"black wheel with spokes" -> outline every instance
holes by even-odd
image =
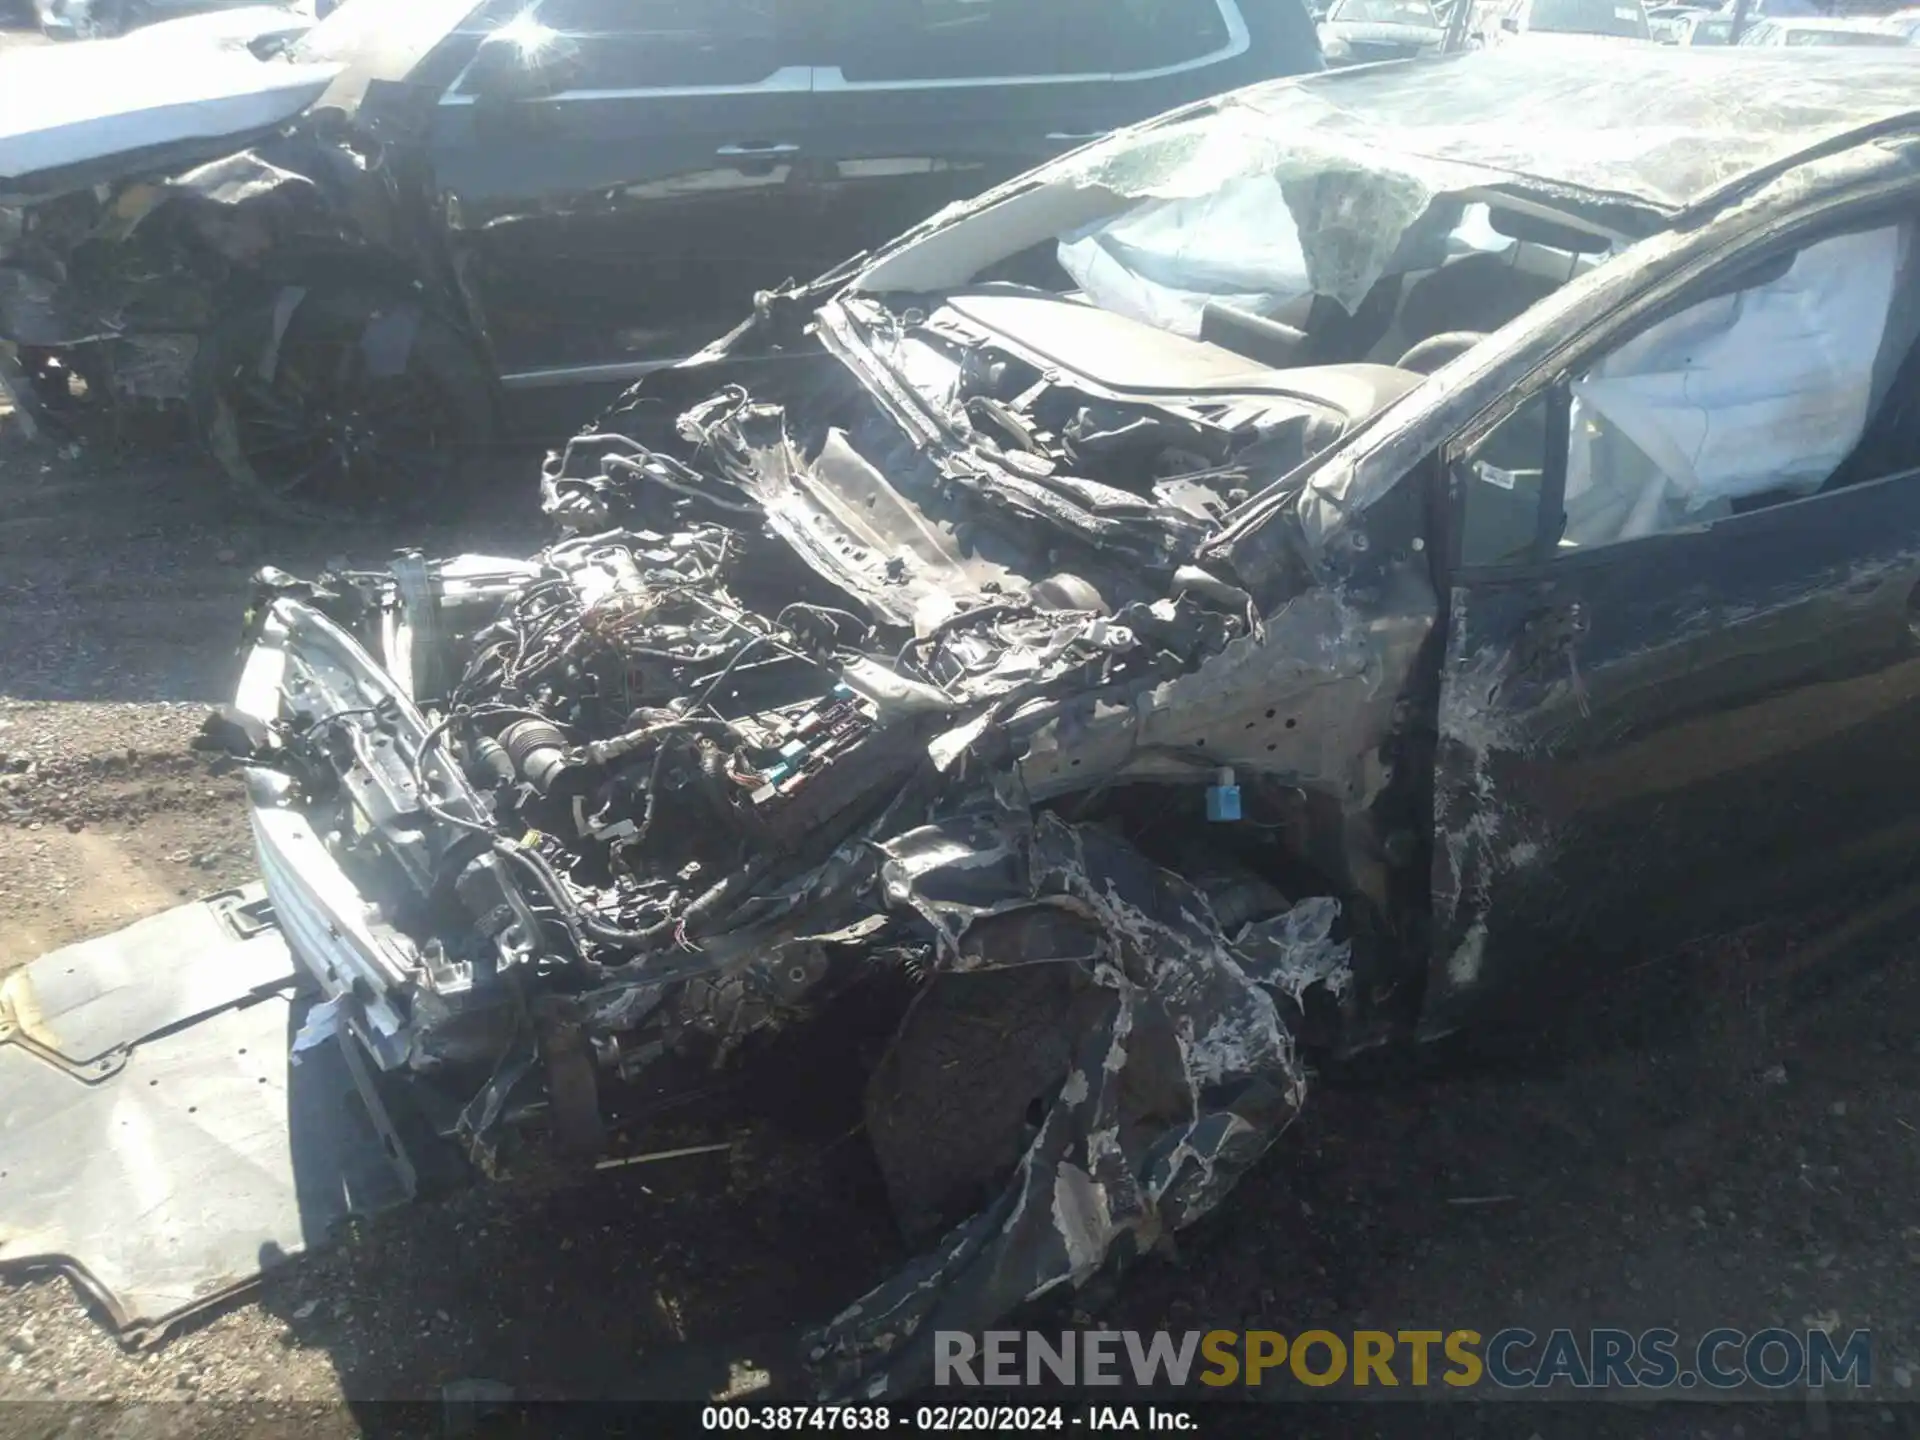
[[[491,376],[460,331],[410,297],[394,298],[348,288],[290,289],[232,313],[203,339],[196,367],[195,410],[204,438],[224,474],[246,501],[282,514],[310,518],[403,516],[424,510],[454,495],[461,473],[491,440],[493,414]]]

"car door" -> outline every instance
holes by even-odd
[[[802,161],[811,73],[787,23],[788,0],[534,0],[494,33],[438,107],[432,155],[462,279],[482,314],[509,386],[628,376],[692,353],[737,322],[755,291],[804,273],[812,261],[804,224],[817,210]]]
[[[1704,936],[1908,871],[1920,810],[1920,408],[1916,406],[1914,225],[1903,220],[1809,242],[1703,281],[1649,326],[1613,341],[1449,452],[1456,548],[1439,708],[1434,808],[1433,940],[1424,1029],[1443,1034],[1477,1012],[1513,1009]]]
[[[829,233],[842,257],[882,243],[938,211],[1100,136],[1188,101],[1270,75],[1319,68],[1318,44],[1303,9],[1289,0],[1297,22],[1250,27],[1244,9],[1272,7],[1273,0],[834,0],[820,9],[815,103]]]

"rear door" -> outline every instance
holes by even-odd
[[[1317,43],[1299,0],[827,0],[817,11],[820,38],[815,100],[829,224],[841,256],[879,245],[934,213],[1123,125],[1268,74],[1318,67]],[[1298,10],[1297,25],[1273,24],[1284,44],[1249,29],[1244,7]]]
[[[1449,457],[1458,521],[1436,759],[1433,949],[1424,1028],[1439,1034],[1488,1009],[1513,1009],[1585,983],[1603,969],[1659,957],[1681,942],[1909,873],[1920,835],[1920,422],[1913,224],[1897,223],[1817,241],[1706,284],[1652,326],[1608,346],[1479,435],[1465,436]]]
[[[738,321],[755,291],[804,273],[821,247],[809,243],[809,224],[819,211],[805,162],[812,74],[788,20],[789,0],[534,0],[493,37],[522,47],[535,74],[551,55],[563,78],[558,92],[528,99],[504,96],[472,68],[441,100],[433,154],[449,224],[468,288],[482,310],[509,384],[579,378],[617,378],[694,352]]]

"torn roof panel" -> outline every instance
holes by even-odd
[[[1588,49],[1543,45],[1477,50],[1418,65],[1365,67],[1239,91],[1227,104],[1256,112],[1261,126],[1284,144],[1307,134],[1320,146],[1489,171],[1536,186],[1678,212],[1702,203],[1731,183],[1859,131],[1920,116],[1920,57],[1909,51],[1812,56],[1623,45],[1609,48],[1602,66]]]

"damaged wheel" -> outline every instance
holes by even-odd
[[[485,448],[494,426],[491,376],[462,333],[413,299],[345,288],[315,289],[287,287],[274,296],[234,311],[202,340],[192,394],[196,422],[220,469],[245,501],[284,515],[319,518],[349,514],[404,514],[422,510],[451,491],[467,461]]]
[[[1073,1011],[1084,991],[1070,965],[1036,964],[996,972],[942,976],[917,998],[869,1085],[866,1126],[900,1229],[912,1241],[922,1244],[984,1203],[1013,1170],[1072,1061]]]

